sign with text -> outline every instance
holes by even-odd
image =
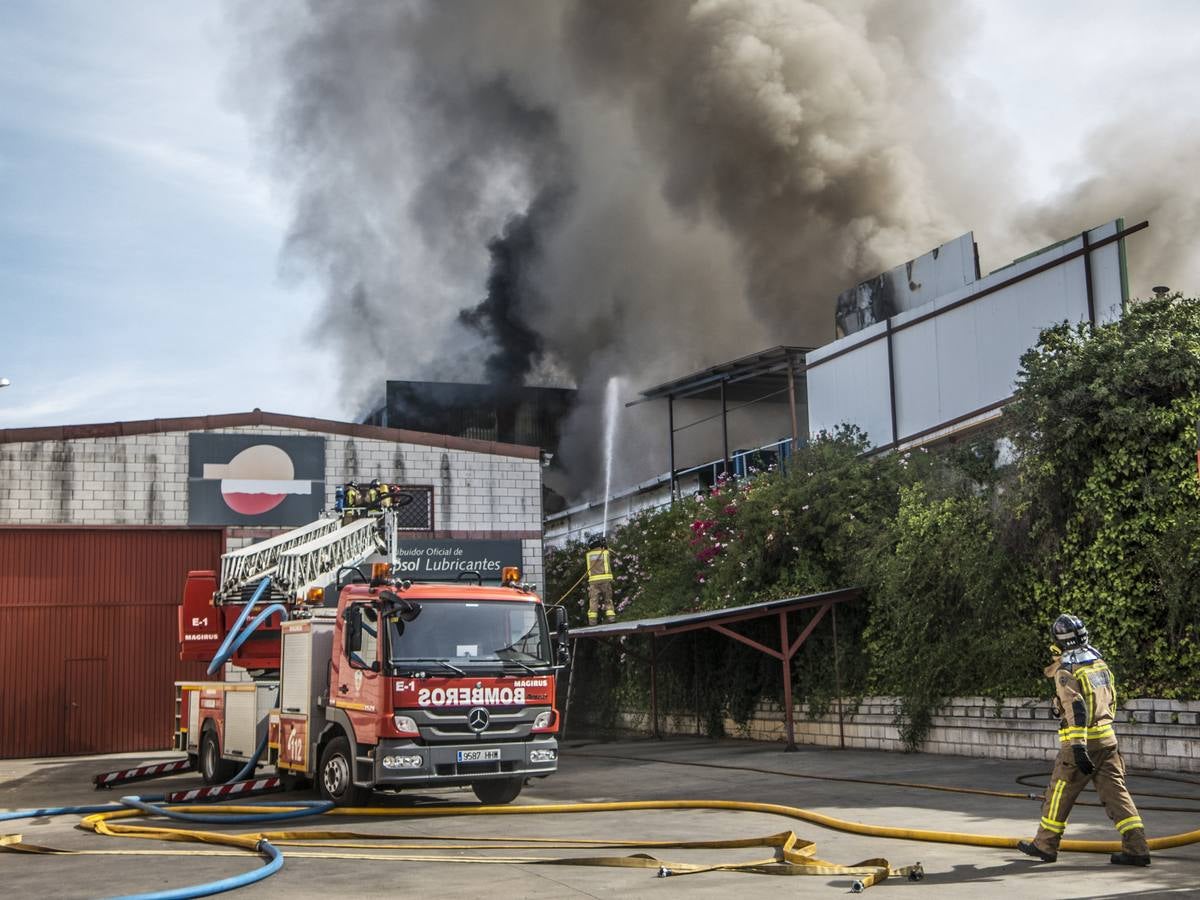
[[[397,573],[403,578],[414,580],[456,580],[460,573],[474,571],[479,573],[485,582],[499,582],[504,566],[522,566],[522,549],[520,540],[399,540],[397,551]]]
[[[478,678],[462,679],[436,678],[409,679],[401,678],[396,680],[394,705],[397,710],[410,708],[530,705],[553,703],[553,680],[545,676],[519,679]]]

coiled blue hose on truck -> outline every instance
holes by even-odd
[[[259,601],[268,588],[271,582],[270,576],[266,576],[259,584],[249,601],[245,605],[212,661],[207,668],[207,673],[211,675],[220,668],[261,622],[258,618],[241,637],[235,645],[234,641],[238,638],[243,625],[254,607]],[[287,615],[283,607],[275,604],[278,609],[283,611],[285,620]]]
[[[279,603],[273,603],[264,609],[239,632],[237,630],[237,623],[226,639],[225,643],[208,667],[208,673],[212,674],[222,665],[252,636],[256,629],[274,614],[279,613],[285,622],[289,617],[288,609]]]

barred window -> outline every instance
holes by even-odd
[[[399,530],[416,531],[429,531],[433,529],[433,486],[400,486],[398,491],[394,489],[391,493],[396,525]]]

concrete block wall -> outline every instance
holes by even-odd
[[[187,525],[188,513],[188,432],[184,430],[145,434],[0,443],[0,525]],[[540,586],[544,582],[541,560],[541,479],[540,460],[263,424],[213,429],[217,433],[277,435],[315,435],[326,437],[326,506],[332,508],[336,486],[346,481],[375,479],[433,487],[433,516],[436,535],[466,539],[521,538],[524,578]],[[285,529],[229,528],[226,545],[231,550]]]
[[[921,752],[984,758],[1049,760],[1059,747],[1057,718],[1052,715],[1049,701],[1013,697],[999,702],[983,697],[956,698],[936,716]],[[1134,769],[1200,773],[1200,701],[1133,699],[1124,702],[1117,715],[1116,728],[1123,758]],[[893,697],[866,697],[855,706],[845,703],[840,728],[836,703],[822,715],[810,718],[807,705],[796,706],[794,731],[797,744],[840,747],[843,733],[847,748],[898,751],[904,750],[895,722],[899,707]],[[724,726],[728,735],[763,741],[784,741],[785,732],[782,709],[775,704],[763,703],[744,728],[727,719]],[[687,715],[662,715],[658,724],[661,733],[691,735],[697,733],[695,717]],[[638,733],[650,733],[649,715],[641,711],[622,714],[622,727]]]
[[[378,480],[411,485],[431,485],[434,489],[434,523],[437,530],[470,531],[540,531],[541,527],[541,474],[539,460],[331,434],[326,436],[326,505],[332,508],[336,486],[348,480]],[[265,426],[220,429],[218,433],[256,433],[264,435],[313,435],[311,431]],[[185,458],[187,437],[183,435]]]
[[[6,524],[155,525],[187,525],[187,456],[186,435],[166,433],[54,441],[35,441],[0,445],[0,521]]]

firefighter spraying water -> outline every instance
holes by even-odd
[[[597,624],[601,610],[606,621],[612,621],[616,618],[613,600],[613,577],[611,552],[608,548],[606,538],[602,535],[595,535],[589,539],[589,548],[586,554],[586,571],[588,582],[588,625]]]

